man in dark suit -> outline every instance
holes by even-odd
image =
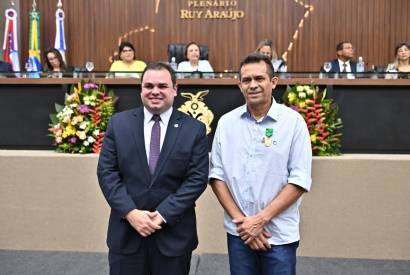
[[[13,72],[13,69],[11,64],[3,61],[0,61],[0,73],[5,72]]]
[[[330,69],[329,73],[356,73],[356,68],[357,62],[353,61],[354,53],[354,49],[351,42],[347,41],[343,41],[339,43],[338,43],[336,47],[336,49],[337,59],[330,61],[331,65],[331,69]],[[321,71],[321,72],[325,72],[324,68],[322,66]]]
[[[109,122],[98,164],[97,172],[100,186],[111,208],[108,230],[107,242],[109,249],[110,274],[150,274],[154,275],[167,274],[188,274],[192,252],[198,245],[195,211],[195,201],[206,188],[209,165],[206,131],[204,124],[172,108],[177,89],[175,74],[167,63],[152,63],[147,66],[142,75],[141,96],[143,107],[115,114]]]

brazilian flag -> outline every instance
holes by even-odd
[[[40,43],[40,13],[33,9],[29,14],[29,52],[28,67],[31,72],[30,77],[35,78],[39,77],[39,73],[41,70]]]

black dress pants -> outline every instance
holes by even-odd
[[[171,257],[163,255],[158,248],[155,240],[153,236],[150,236],[143,239],[138,252],[134,254],[120,254],[109,252],[110,275],[161,275],[165,274],[182,275],[189,275],[190,263],[192,252],[190,252],[184,255],[176,257]]]

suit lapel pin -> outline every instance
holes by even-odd
[[[174,123],[174,128],[178,128],[179,126],[180,125],[176,123],[175,125]]]

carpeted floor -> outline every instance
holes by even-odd
[[[103,253],[70,252],[38,251],[22,251],[0,250],[0,275],[101,275],[108,274],[107,255]],[[310,257],[298,257],[298,275],[383,275],[410,275],[410,261],[371,260],[361,259],[312,258]],[[228,259],[227,255],[221,254],[204,254],[200,255],[193,255],[190,275],[229,275],[229,270]]]

